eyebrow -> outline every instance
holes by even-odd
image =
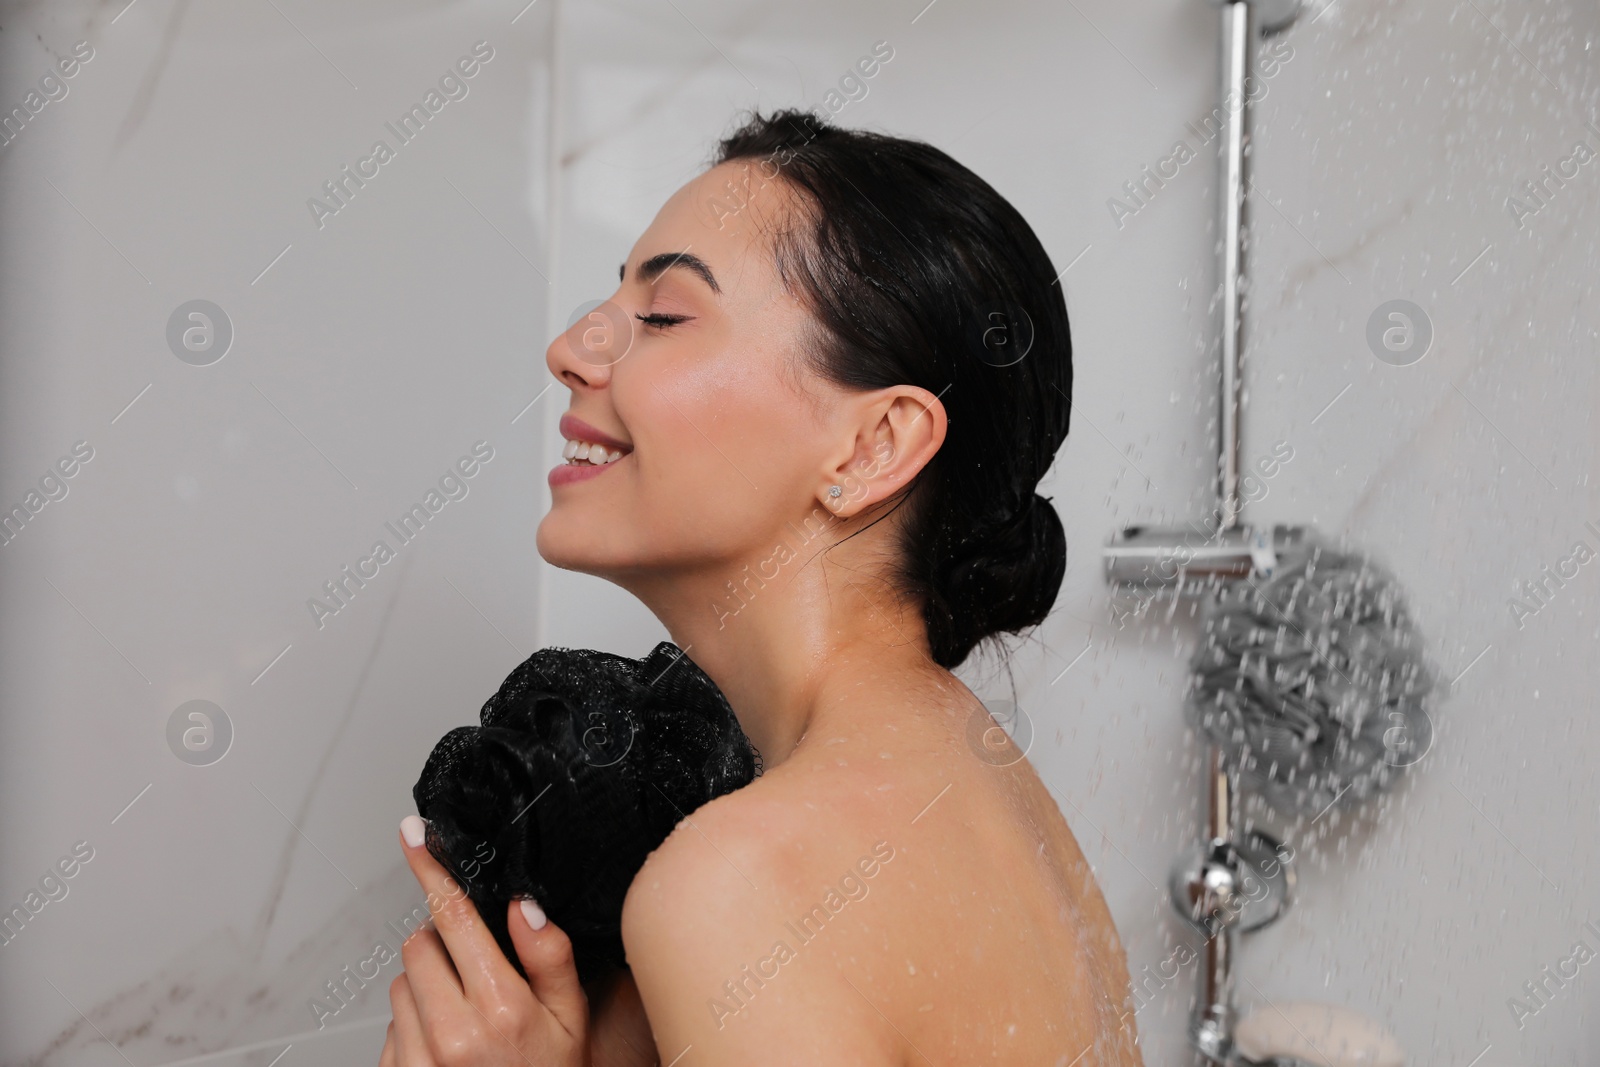
[[[698,275],[710,288],[714,293],[720,294],[720,288],[710,267],[700,258],[685,251],[678,253],[662,253],[645,260],[638,268],[638,278],[645,283],[653,282],[667,270],[676,267],[683,267]],[[626,262],[619,269],[619,280],[626,281]]]

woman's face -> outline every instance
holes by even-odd
[[[829,464],[847,460],[852,444],[830,399],[843,393],[801,368],[797,355],[809,314],[781,285],[768,235],[792,193],[763,177],[759,162],[741,161],[717,166],[673,194],[631,250],[612,300],[577,322],[546,349],[547,365],[572,394],[561,432],[568,440],[601,440],[619,459],[594,467],[557,466],[551,473],[552,507],[538,528],[537,549],[546,560],[560,567],[616,578],[657,570],[734,568],[772,553],[774,532],[817,507],[828,483]]]

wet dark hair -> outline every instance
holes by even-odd
[[[714,162],[756,161],[748,184],[736,182],[729,199],[710,205],[719,223],[759,181],[781,181],[798,194],[799,209],[773,240],[783,282],[812,310],[818,329],[805,354],[812,371],[841,386],[864,391],[911,383],[938,395],[948,414],[948,435],[938,452],[891,508],[908,507],[894,581],[901,591],[921,601],[934,661],[953,669],[981,642],[1041,623],[1053,606],[1066,570],[1066,537],[1056,509],[1035,490],[1068,432],[1072,380],[1071,345],[1066,305],[1052,262],[1026,220],[984,180],[937,148],[914,140],[832,126],[812,113],[792,110],[753,116],[720,143]]]

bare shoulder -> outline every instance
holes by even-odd
[[[622,930],[629,961],[665,1063],[693,1045],[698,1063],[733,1062],[879,1064],[898,1062],[899,1048],[893,1031],[844,977],[843,962],[873,918],[866,896],[885,865],[893,862],[893,847],[872,835],[870,815],[832,795],[814,792],[820,784],[812,774],[792,772],[767,776],[694,812],[652,853],[635,878],[623,907]],[[818,1017],[830,1019],[827,1028],[813,1025]]]
[[[813,893],[821,884],[836,884],[843,874],[891,861],[894,847],[885,837],[885,827],[902,820],[902,795],[881,767],[794,760],[745,787],[710,802],[681,821],[668,838],[649,856],[630,888],[624,908],[625,932],[630,919],[643,920],[664,906],[681,922],[683,906],[693,901],[729,901],[754,894],[782,901]]]
[[[1120,1051],[1106,1062],[1138,1063],[1132,1029],[1118,1023],[1128,981],[1115,930],[1089,869],[1058,807],[1025,759],[998,760],[974,750],[964,707],[910,714],[902,706],[846,716],[760,779],[688,816],[647,860],[631,885],[621,920],[625,948],[664,1064],[693,1048],[695,1063],[899,1065],[931,1054],[936,1062],[1070,1062],[1096,1040],[1113,1041]]]
[[[668,838],[650,854],[630,887],[624,907],[624,929],[639,930],[639,924],[661,908],[667,908],[682,922],[681,906],[701,894],[701,899],[723,899],[755,885],[771,885],[792,874],[793,862],[785,855],[785,844],[804,831],[804,819],[797,814],[787,790],[773,788],[767,780],[758,779],[746,787],[712,801],[681,820]]]
[[[791,773],[764,777],[737,791],[714,800],[685,818],[647,859],[631,885],[623,910],[623,935],[654,936],[654,920],[660,916],[679,931],[699,926],[698,935],[736,937],[747,923],[767,930],[782,904],[814,894],[819,882],[838,882],[840,864],[855,870],[856,852],[869,859],[880,839],[872,834],[876,819],[844,782]]]

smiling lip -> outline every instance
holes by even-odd
[[[632,446],[605,433],[569,413],[564,413],[559,420],[559,431],[564,439],[585,441],[605,445],[607,449],[621,451],[626,454],[632,451]]]
[[[632,450],[632,446],[609,435],[566,412],[559,421],[559,430],[564,439],[584,441],[605,446],[609,450],[621,451],[624,455],[614,462],[597,465],[564,462],[559,463],[548,472],[547,481],[551,487],[589,480],[624,461]]]
[[[547,483],[552,487],[588,480],[599,476],[611,468],[625,461],[625,457],[616,461],[602,465],[575,464],[563,461],[551,469],[547,476]]]

